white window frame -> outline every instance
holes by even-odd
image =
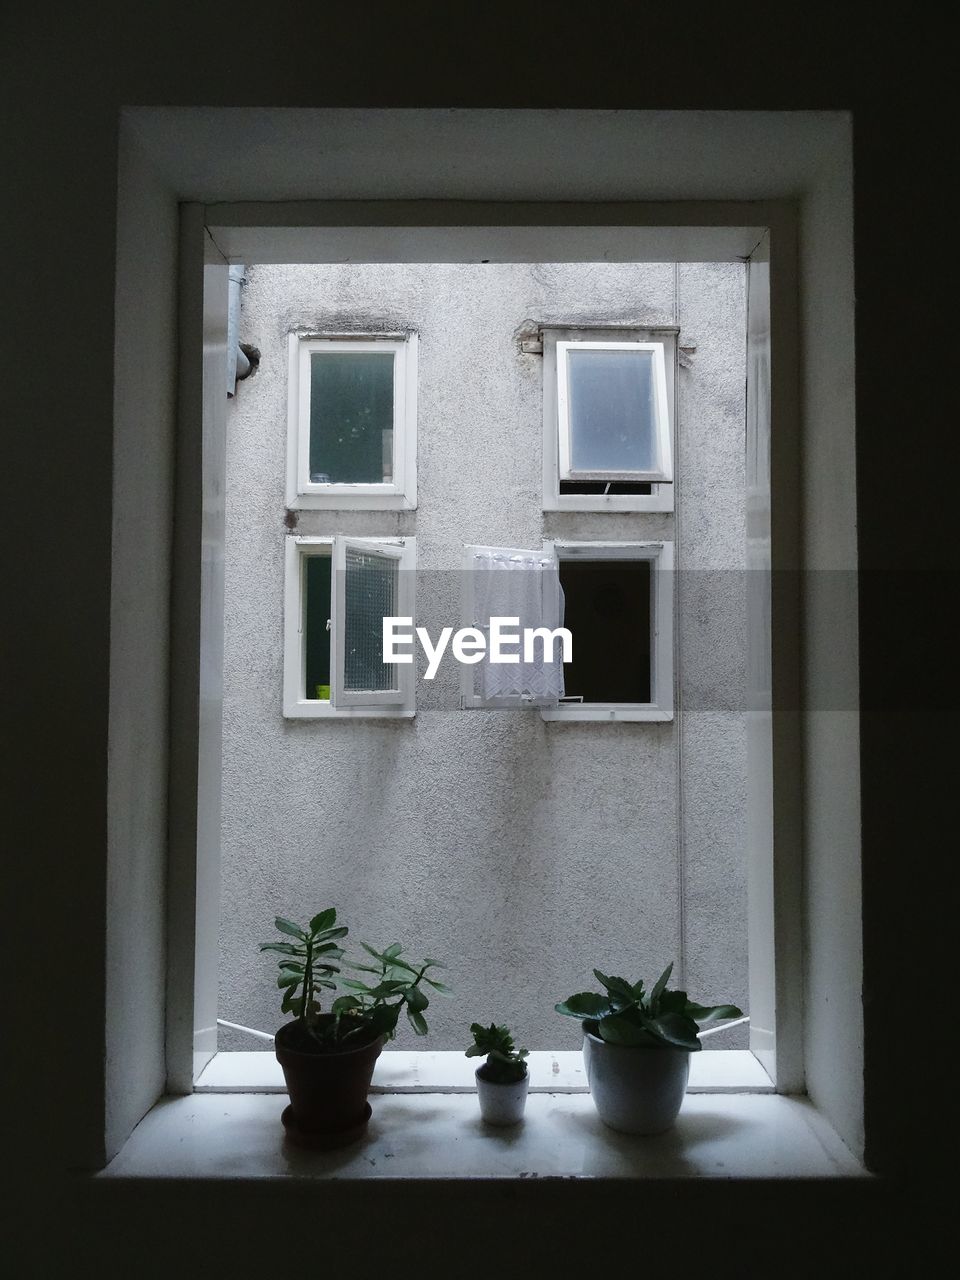
[[[399,698],[395,691],[344,691],[339,657],[342,643],[343,596],[343,573],[347,545],[352,545],[399,560],[400,575],[398,616],[410,616],[415,626],[415,587],[416,541],[414,537],[388,538],[331,536],[321,537],[290,535],[285,543],[283,716],[293,719],[366,718],[412,718],[415,714],[415,663],[399,664]],[[304,564],[309,555],[325,554],[331,556],[331,642],[330,649],[331,701],[305,698],[304,593]]]
[[[676,403],[678,326],[629,327],[569,327],[543,326],[541,330],[543,369],[543,505],[544,511],[673,512],[675,503],[674,483],[650,478],[650,494],[573,494],[560,492],[560,480],[572,478],[563,474],[562,454],[565,434],[569,450],[568,422],[564,426],[566,377],[561,364],[570,348],[644,349],[661,348],[663,358],[655,360],[655,385],[662,412],[658,412],[661,454],[665,462],[664,472],[672,481],[676,474]],[[644,475],[621,473],[617,479],[648,482]],[[596,477],[577,477],[588,482]]]
[[[588,703],[562,702],[554,706],[540,708],[545,721],[638,722],[668,722],[674,719],[674,545],[672,541],[646,542],[594,542],[553,540],[544,542],[544,550],[556,556],[557,560],[645,560],[651,562],[651,701],[647,703],[612,702]]]
[[[291,332],[288,337],[288,429],[285,503],[289,509],[410,510],[417,506],[416,460],[418,335],[410,333],[337,335]],[[317,352],[394,353],[393,422],[393,480],[388,483],[342,483],[318,484],[310,481],[309,468],[310,427],[310,357]]]

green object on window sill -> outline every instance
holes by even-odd
[[[316,684],[316,696],[317,700],[330,701],[330,684]]]

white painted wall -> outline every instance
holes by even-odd
[[[243,295],[242,336],[263,352],[259,371],[239,387],[228,428],[223,830],[220,1013],[230,1020],[272,1031],[279,1021],[272,963],[256,951],[276,913],[304,919],[324,905],[336,904],[355,938],[445,958],[457,998],[432,1005],[430,1048],[458,1048],[472,1019],[507,1020],[530,1048],[577,1046],[578,1028],[552,1012],[555,1000],[592,984],[591,967],[652,977],[672,958],[684,969],[692,995],[747,1004],[744,800],[743,642],[745,278],[741,264],[250,267]],[[283,721],[281,696],[287,333],[292,329],[406,329],[420,332],[418,510],[408,513],[302,512],[299,533],[416,533],[423,599],[448,623],[459,623],[459,566],[465,541],[538,547],[543,537],[676,540],[679,569],[680,712],[674,724],[545,724],[536,712],[460,712],[455,673],[418,687],[418,714],[412,723]],[[543,513],[541,498],[541,358],[518,353],[516,334],[531,324],[681,325],[680,344],[697,348],[679,377],[677,514]],[[250,1048],[250,1041],[221,1032],[222,1048]],[[746,1042],[742,1031],[729,1034],[727,1048]]]
[[[176,363],[176,278],[170,267],[176,254],[177,218],[172,195],[143,157],[128,129],[120,137],[120,200],[117,212],[117,259],[112,567],[110,644],[107,892],[112,906],[107,919],[106,999],[115,1016],[107,1023],[105,1049],[107,1089],[106,1144],[113,1151],[164,1088],[164,1000],[166,945],[163,913],[155,908],[165,898],[168,762],[169,586],[173,497],[173,467],[176,391],[169,372]]]

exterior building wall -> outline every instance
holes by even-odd
[[[240,337],[261,349],[260,368],[237,389],[228,432],[220,1015],[237,1023],[272,1031],[280,1020],[273,963],[256,945],[272,937],[275,913],[302,920],[334,904],[354,943],[403,943],[411,955],[443,958],[456,997],[431,1002],[429,1048],[465,1047],[471,1020],[507,1022],[529,1048],[576,1048],[579,1028],[553,1012],[554,1001],[594,985],[592,967],[651,980],[671,958],[695,999],[747,1001],[744,817],[746,765],[743,709],[744,404],[745,276],[740,264],[260,266],[247,268]],[[289,721],[282,717],[284,506],[288,331],[397,331],[419,332],[418,508],[411,512],[299,512],[299,534],[415,535],[428,627],[460,625],[459,572],[464,542],[539,547],[544,537],[607,540],[673,539],[676,545],[678,702],[673,723],[545,723],[536,711],[461,711],[453,662],[431,683],[419,680],[413,721]],[[677,391],[677,508],[675,514],[543,512],[541,505],[542,359],[519,351],[518,334],[538,325],[678,325],[685,354]],[[255,1048],[250,1039],[221,1031],[221,1048]],[[713,1043],[738,1048],[746,1041],[740,1028]],[[417,1042],[404,1022],[396,1045]]]

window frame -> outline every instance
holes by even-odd
[[[342,334],[293,331],[288,334],[288,422],[285,501],[290,510],[413,510],[417,504],[416,449],[417,426],[418,334],[413,330],[403,332]],[[318,352],[382,353],[388,350],[394,352],[393,411],[393,480],[389,483],[312,483],[309,478],[310,416],[310,356]]]
[[[559,468],[558,480],[589,483],[628,481],[653,484],[673,483],[672,435],[665,376],[665,351],[663,342],[558,341],[556,347]],[[611,351],[648,352],[652,353],[652,374],[655,406],[654,437],[657,458],[663,465],[646,472],[622,470],[574,472],[572,463],[573,445],[573,429],[570,408],[570,351]]]
[[[342,616],[342,584],[337,584],[338,568],[348,543],[362,545],[372,550],[397,549],[393,556],[399,561],[399,615],[416,620],[415,599],[416,538],[412,537],[363,537],[339,535],[321,536],[288,535],[285,540],[283,648],[283,715],[285,719],[376,718],[411,719],[416,713],[416,663],[398,664],[400,697],[386,702],[381,691],[367,693],[347,692],[344,698],[339,658],[338,618]],[[330,554],[331,562],[330,702],[305,698],[304,596],[305,561],[312,554]]]
[[[674,541],[633,541],[627,542],[544,540],[544,551],[554,555],[559,563],[565,560],[646,560],[651,562],[651,701],[647,703],[612,702],[594,703],[561,703],[540,709],[542,718],[551,722],[670,722],[674,720],[675,630],[673,570],[674,566]]]
[[[544,326],[538,330],[542,345],[543,467],[543,511],[618,512],[673,512],[675,505],[675,484],[677,472],[677,441],[676,418],[679,326]],[[664,388],[666,404],[669,468],[673,483],[652,481],[650,494],[573,494],[561,492],[560,429],[558,347],[561,343],[580,345],[595,343],[602,345],[629,344],[663,345]]]

